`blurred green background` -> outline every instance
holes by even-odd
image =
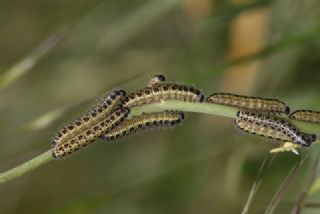
[[[292,110],[301,108],[320,109],[320,2],[316,0],[283,0],[279,1],[259,0],[97,0],[18,1],[0,0],[0,113],[0,170],[4,171],[32,158],[49,149],[51,139],[56,130],[90,107],[104,91],[114,88],[122,88],[129,92],[139,89],[155,74],[164,74],[169,81],[190,84],[202,89],[206,95],[216,92],[228,92],[278,98],[287,102]],[[264,158],[271,158],[268,152],[275,144],[236,132],[232,120],[215,116],[195,114],[190,113],[183,124],[175,129],[163,130],[131,137],[118,144],[108,144],[100,142],[67,159],[52,162],[35,170],[28,174],[0,186],[0,213],[218,213],[239,213],[243,210]],[[290,176],[290,185],[280,198],[276,213],[289,213],[312,177],[320,149],[315,145],[300,157],[287,153],[278,155],[262,173],[262,184],[253,199],[249,213],[260,213],[266,210],[272,198],[291,169],[298,161],[306,157],[305,163],[294,172],[296,176]],[[306,198],[302,213],[319,213],[320,192]]]

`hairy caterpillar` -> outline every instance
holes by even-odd
[[[289,118],[296,120],[304,121],[309,122],[316,123],[320,123],[320,113],[319,111],[305,110],[299,110],[292,112],[289,116]]]
[[[87,144],[90,140],[91,141],[97,137],[99,137],[94,135],[101,135],[104,131],[109,129],[115,124],[127,117],[129,110],[126,108],[122,108],[122,100],[126,93],[122,90],[114,90],[107,94],[104,98],[98,105],[88,112],[81,116],[76,120],[70,123],[61,129],[54,137],[52,142],[53,150],[53,156],[58,157],[61,155],[66,154],[70,151],[75,149],[72,147],[79,147],[83,144]],[[68,147],[68,149],[70,145],[70,149],[65,150],[60,148]],[[109,121],[112,124],[108,124]],[[62,151],[66,151],[65,153]]]
[[[283,102],[276,99],[271,99],[255,97],[245,96],[227,93],[215,93],[206,98],[206,102],[216,104],[226,105],[234,107],[237,107],[241,109],[258,112],[267,112],[282,113],[289,114],[290,112],[290,108]]]
[[[120,105],[123,98],[126,94],[125,91],[121,90],[114,90],[109,93],[104,97],[102,101],[97,104],[97,106],[92,109],[88,112],[83,115],[79,118],[62,128],[55,136],[52,142],[52,145],[55,146],[56,144],[60,144],[64,142],[64,140],[75,135],[76,135],[91,126],[91,125],[96,123],[110,113],[112,110]]]
[[[261,136],[284,142],[291,142],[291,143],[306,147],[316,140],[316,135],[312,134],[305,133],[301,131],[292,124],[286,120],[279,118],[274,115],[260,113],[256,113],[243,111],[238,111],[236,117],[235,124],[241,129],[247,132]]]
[[[102,135],[112,129],[120,123],[123,122],[129,113],[129,108],[118,108],[108,116],[104,119],[80,132],[67,137],[63,139],[60,144],[58,144],[52,148],[52,155],[54,159],[58,158],[63,157],[74,152],[78,150],[82,147],[86,146],[91,143],[92,143]]]
[[[178,84],[170,83],[164,83],[160,84],[156,84],[151,87],[146,87],[139,90],[131,94],[124,99],[124,106],[130,108],[137,106],[140,106],[146,104],[153,103],[157,103],[166,100],[182,100],[186,102],[203,102],[204,97],[199,90],[191,86],[182,85]]]
[[[152,113],[144,113],[139,116],[135,116],[131,118],[126,120],[107,133],[100,138],[104,140],[111,141],[118,140],[126,136],[139,132],[152,129],[159,127],[171,127],[176,125],[182,122],[184,118],[184,112],[167,111],[162,112]]]

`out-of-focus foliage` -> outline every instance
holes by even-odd
[[[50,148],[51,137],[60,126],[74,118],[98,99],[104,90],[120,87],[129,92],[141,87],[155,74],[162,73],[171,81],[187,83],[203,89],[206,95],[215,92],[223,91],[278,98],[287,102],[293,110],[300,108],[320,109],[320,12],[319,0],[283,0],[279,1],[259,0],[145,0],[117,1],[113,0],[17,1],[1,0],[0,15],[0,100],[0,169],[3,171],[31,158]],[[183,125],[173,130],[157,131],[129,138],[118,144],[108,144],[100,142],[67,159],[53,162],[11,182],[1,185],[0,192],[1,213],[189,213],[239,213],[245,205],[261,164],[274,144],[238,133],[233,127],[233,121],[223,118],[188,113]],[[259,213],[265,211],[283,180],[300,158],[288,153],[279,155],[265,168],[260,176],[262,180],[250,206],[249,213]],[[308,156],[303,165],[295,171],[295,176],[276,209],[277,213],[289,213],[310,181],[320,146],[315,145],[303,154]],[[318,212],[318,208],[309,208],[308,203],[317,202],[320,196],[316,193],[311,197],[307,197],[303,209],[304,213]]]

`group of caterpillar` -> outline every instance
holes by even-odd
[[[125,136],[145,130],[148,130],[157,127],[166,127],[175,126],[184,120],[184,112],[169,111],[150,113],[144,113],[139,116],[135,116],[131,118],[127,118],[130,112],[130,108],[147,104],[160,102],[166,100],[182,100],[186,102],[202,102],[204,97],[199,90],[193,87],[174,83],[166,83],[164,75],[156,75],[150,80],[145,87],[127,96],[123,90],[114,90],[107,94],[102,101],[97,104],[97,106],[74,121],[63,127],[54,137],[52,143],[52,155],[54,159],[57,159],[73,153],[83,147],[99,139],[109,141],[118,140]]]
[[[128,117],[131,108],[148,104],[161,102],[167,100],[181,100],[187,102],[204,102],[204,96],[199,90],[191,86],[172,83],[167,83],[163,75],[157,75],[148,81],[145,87],[127,96],[124,90],[115,90],[110,92],[92,109],[74,121],[70,123],[57,132],[52,142],[52,155],[55,159],[66,156],[99,139],[110,141],[118,140],[125,136],[145,130],[149,130],[156,127],[165,127],[174,126],[180,123],[184,118],[183,112],[168,111],[151,113],[144,113],[138,116]],[[316,140],[316,135],[304,133],[288,121],[281,118],[276,115],[280,113],[289,114],[291,109],[283,102],[276,99],[271,99],[247,96],[225,93],[216,93],[207,97],[206,102],[214,104],[226,105],[239,108],[236,116],[235,123],[239,128],[247,132],[280,141],[285,142],[284,146],[271,150],[271,152],[290,151],[297,153],[296,148],[307,147]],[[308,110],[298,110],[288,116],[292,119],[320,123],[320,112]]]
[[[121,102],[126,93],[122,90],[115,90],[107,94],[101,102],[99,102],[97,106],[74,121],[70,123],[57,132],[52,142],[52,154],[53,158],[58,158],[63,157],[74,152],[98,139],[102,135],[107,132],[111,130],[117,125],[121,122],[123,122],[128,115],[130,110],[122,105]]]
[[[274,99],[261,98],[225,93],[216,93],[209,96],[206,100],[207,103],[226,105],[239,108],[239,110],[236,115],[235,123],[237,127],[249,133],[273,139],[279,141],[284,142],[284,146],[271,150],[271,152],[291,151],[298,154],[296,148],[307,147],[316,140],[316,135],[301,132],[300,130],[288,121],[277,116],[276,113],[284,113],[288,115],[290,113],[290,109],[284,102]],[[320,112],[305,110],[300,110],[294,112],[289,115],[289,118],[299,120],[320,123]]]

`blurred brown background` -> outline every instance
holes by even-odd
[[[87,109],[106,90],[119,87],[129,92],[141,87],[155,74],[164,74],[169,81],[191,84],[202,89],[206,95],[216,92],[228,92],[278,98],[287,102],[292,110],[300,108],[320,109],[320,2],[316,0],[283,0],[279,1],[263,0],[138,0],[125,1],[107,0],[21,1],[0,0],[0,117],[0,170],[5,171],[49,149],[52,136],[57,129]],[[0,213],[219,213],[240,213],[245,205],[261,164],[274,144],[236,132],[231,119],[190,113],[186,115],[185,123],[173,130],[159,131],[131,137],[118,144],[108,144],[100,142],[65,160],[51,162],[24,176],[0,186]],[[301,158],[288,153],[279,155],[264,172],[262,182],[248,213],[259,213],[264,212],[281,183],[294,164]],[[310,179],[318,148],[316,144],[308,153],[308,157],[303,166],[299,168],[291,185],[282,197],[275,213],[288,213]],[[306,206],[302,213],[317,213],[320,209]],[[306,199],[314,203],[320,200],[320,193]]]

